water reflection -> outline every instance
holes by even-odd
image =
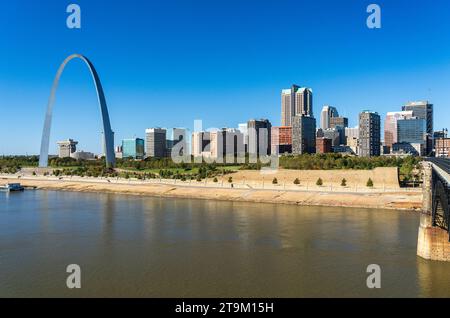
[[[450,282],[448,278],[449,274],[449,268],[448,263],[442,262],[433,262],[417,258],[418,277],[421,292],[420,297],[450,297],[449,288]]]
[[[0,275],[0,296],[111,297],[127,296],[134,297],[405,297],[450,297],[450,264],[427,262],[416,257],[416,243],[419,218],[416,214],[392,211],[259,204],[213,201],[155,198],[108,194],[89,194],[39,191],[23,193],[9,198],[0,197]],[[72,292],[64,289],[65,266],[72,263],[81,264],[85,281],[83,290]],[[382,268],[382,290],[368,290],[366,286],[366,269],[368,264],[379,264]]]

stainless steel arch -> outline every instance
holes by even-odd
[[[56,92],[59,84],[60,78],[67,64],[72,60],[78,58],[85,62],[89,69],[94,81],[102,118],[106,156],[106,167],[113,167],[115,164],[114,141],[113,133],[111,129],[110,121],[105,97],[103,89],[97,72],[90,60],[84,56],[79,54],[73,54],[66,58],[59,68],[55,78],[53,84],[47,108],[42,137],[39,164],[40,167],[48,167],[48,161],[49,146],[50,136],[50,132],[52,120],[53,107],[54,105]]]

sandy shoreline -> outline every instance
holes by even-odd
[[[288,191],[290,190],[239,188],[233,189],[229,188],[199,187],[184,185],[124,183],[113,183],[90,181],[55,180],[45,179],[1,179],[0,184],[11,182],[18,182],[27,187],[35,187],[42,190],[50,190],[83,192],[116,193],[132,195],[174,198],[185,198],[211,200],[233,201],[263,203],[287,204],[303,206],[329,206],[386,209],[420,211],[422,204],[422,195],[421,191],[402,192],[398,191],[382,192],[370,192],[362,193],[346,192]]]

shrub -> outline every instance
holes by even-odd
[[[343,187],[347,186],[347,181],[344,177],[341,182],[341,186]]]
[[[201,175],[197,176],[196,180],[197,182],[201,182],[202,180],[201,176],[199,176]]]
[[[323,180],[320,178],[319,178],[316,183],[317,186],[322,186],[323,184]]]
[[[272,184],[276,184],[274,185],[278,184],[278,182],[277,178],[274,178],[272,182]]]
[[[374,186],[373,182],[371,178],[369,178],[366,185],[368,186],[366,187],[373,187]]]
[[[299,185],[300,184],[300,180],[297,178],[296,178],[293,183],[296,185]]]

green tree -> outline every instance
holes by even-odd
[[[296,185],[299,185],[300,184],[300,180],[297,178],[296,178],[293,183]]]
[[[277,178],[274,178],[272,182],[272,184],[276,185],[277,183],[278,185],[278,181]]]
[[[371,178],[369,178],[366,184],[367,187],[373,187],[374,186],[373,182]]]
[[[231,176],[228,178],[228,182],[231,183],[233,182],[233,178]]]
[[[341,182],[341,186],[344,187],[348,186],[347,185],[347,181],[344,177]]]
[[[218,181],[217,177],[214,177],[213,182],[215,183],[219,182]]]
[[[318,186],[322,186],[323,185],[323,181],[320,177],[316,182],[317,187]]]

